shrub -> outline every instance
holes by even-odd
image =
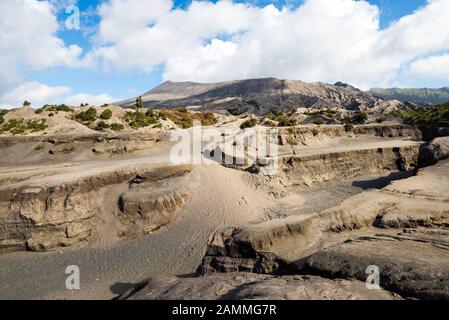
[[[317,129],[313,129],[312,132],[313,136],[318,136],[319,132]]]
[[[40,144],[38,145],[33,149],[36,151],[40,151],[44,149],[44,145]]]
[[[428,126],[449,126],[449,102],[444,104],[438,105],[431,107],[419,109],[414,110],[404,109],[394,112],[393,111],[393,115],[402,118],[405,124],[413,125],[421,129]]]
[[[48,115],[49,117],[53,117],[54,115],[53,111],[52,113],[51,111]]]
[[[320,118],[320,119],[315,120],[313,123],[316,125],[323,125],[324,123],[323,119]]]
[[[25,100],[23,103],[23,107],[27,107],[32,105],[31,104],[29,101]]]
[[[137,129],[145,127],[156,124],[158,123],[158,119],[157,115],[151,116],[147,116],[147,114],[139,111],[135,111],[137,112],[126,112],[124,119],[133,129]]]
[[[346,123],[344,127],[346,132],[349,132],[353,130],[354,129],[354,125],[351,123]]]
[[[112,111],[109,109],[104,110],[101,114],[100,117],[100,118],[104,120],[108,120],[112,118]]]
[[[383,118],[377,118],[376,121],[377,123],[381,123],[385,121],[387,119]]]
[[[99,121],[101,122],[98,122],[95,128],[96,131],[102,131],[111,127],[103,121]]]
[[[62,105],[44,105],[42,109],[44,110],[42,111],[57,112],[73,112],[74,110],[66,105],[64,104],[60,104]]]
[[[298,133],[298,129],[293,127],[292,127],[288,129],[289,134],[294,135],[292,134],[296,134]]]
[[[240,128],[243,130],[244,129],[253,127],[257,125],[257,119],[253,118],[248,120],[247,120],[241,124]]]
[[[193,121],[200,121],[202,126],[210,126],[216,124],[217,120],[214,114],[210,112],[204,112],[190,113],[187,109],[183,108],[168,110],[163,110],[158,116],[162,119],[169,119],[175,123],[178,126],[184,129],[189,128],[193,126]]]
[[[32,131],[33,132],[43,131],[44,130],[48,128],[47,121],[46,119],[42,119],[38,120],[34,120],[28,121],[27,125],[27,129]]]
[[[111,123],[110,129],[116,132],[118,132],[124,129],[124,125],[122,124],[117,123],[113,123],[112,125]]]
[[[40,114],[45,110],[42,108],[37,109],[35,110],[35,114]]]
[[[352,122],[356,124],[364,124],[368,119],[368,117],[366,113],[358,111],[352,119]]]
[[[96,109],[92,107],[90,107],[87,111],[78,113],[75,117],[76,120],[86,123],[92,122],[96,120],[97,112],[96,114]]]

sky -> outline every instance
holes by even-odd
[[[0,108],[18,107],[26,98],[36,107],[46,104],[66,103],[72,105],[83,103],[99,105],[137,96],[166,81],[187,81],[210,82],[262,77],[273,77],[313,82],[318,81],[331,83],[342,81],[366,90],[372,87],[438,87],[449,86],[449,0],[219,0],[215,1],[159,0],[0,0]]]

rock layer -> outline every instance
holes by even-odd
[[[243,273],[229,273],[227,274],[216,274],[205,277],[195,278],[161,277],[152,278],[144,281],[131,290],[121,295],[118,299],[143,300],[247,300],[387,300],[398,299],[398,297],[384,290],[367,290],[365,283],[355,280],[332,280],[311,276],[282,276],[278,277],[266,275]]]

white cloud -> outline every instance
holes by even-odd
[[[121,100],[123,99],[111,97],[107,94],[92,95],[92,94],[91,94],[82,93],[67,97],[64,101],[67,105],[76,106],[80,105],[82,103],[87,103],[91,105],[98,106],[108,103],[116,102]]]
[[[421,77],[435,79],[444,79],[449,80],[449,54],[445,54],[441,55],[433,56],[427,58],[423,58],[415,61],[409,67],[408,71],[412,76],[417,77]]]
[[[2,105],[8,108],[12,108],[16,107],[21,106],[24,100],[31,101],[33,106],[40,106],[43,104],[50,103],[56,101],[63,95],[70,93],[70,88],[61,86],[59,87],[50,87],[46,85],[42,84],[38,82],[26,82],[14,88],[10,91],[1,96],[0,101]]]
[[[71,95],[71,88],[62,86],[51,87],[41,83],[33,81],[34,82],[28,82],[18,85],[0,97],[0,105],[2,109],[6,109],[20,107],[25,99],[31,102],[33,107],[39,107],[45,104],[59,104],[64,103],[68,105],[77,106],[83,103],[88,103],[91,105],[99,106],[104,104],[122,100],[123,99],[111,97],[107,94],[100,94],[96,95],[84,93],[80,93]]]
[[[2,0],[0,3],[0,94],[8,88],[22,81],[23,74],[37,70],[43,70],[50,67],[57,66],[77,66],[82,49],[76,45],[66,46],[62,40],[55,35],[58,29],[58,23],[54,11],[54,7],[48,1],[26,0]]]
[[[101,5],[99,12],[101,19],[96,48],[88,55],[91,60],[99,60],[102,64],[120,69],[141,69],[152,71],[157,65],[164,65],[163,79],[172,80],[212,81],[265,76],[300,79],[308,81],[332,81],[343,80],[365,88],[375,85],[387,85],[398,80],[400,70],[410,62],[428,54],[437,53],[449,49],[449,29],[447,23],[449,0],[428,0],[427,4],[412,14],[404,17],[383,31],[379,26],[379,8],[365,1],[345,0],[308,0],[296,9],[284,8],[280,11],[272,5],[262,8],[220,0],[215,4],[205,1],[196,1],[186,10],[170,10],[173,1],[163,0],[111,0]]]

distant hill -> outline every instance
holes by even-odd
[[[166,82],[142,95],[142,99],[146,107],[163,108],[188,107],[196,107],[207,110],[226,110],[233,114],[241,114],[245,113],[264,114],[269,111],[274,112],[278,111],[295,110],[299,108],[339,108],[349,110],[382,110],[394,108],[400,103],[396,101],[385,101],[349,85],[339,82],[333,85],[324,83],[308,83],[297,80],[284,80],[272,78],[262,78],[213,83],[177,82]],[[123,107],[131,107],[135,102],[135,98],[117,103]]]
[[[395,99],[404,102],[411,102],[418,105],[430,105],[441,104],[445,103],[449,101],[449,87],[443,87],[445,88],[435,89],[422,88],[420,89],[410,89],[392,88],[388,89],[376,88],[369,90],[369,93],[377,97],[384,99],[390,100]]]

